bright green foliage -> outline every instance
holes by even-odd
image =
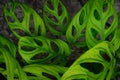
[[[6,66],[6,70],[5,68],[1,68],[0,73],[4,75],[7,79],[8,80],[15,80],[15,78],[21,80],[27,80],[27,76],[26,75],[21,68],[17,61],[18,60],[15,60],[14,54],[16,54],[16,49],[13,43],[12,43],[3,37],[1,35],[0,38],[1,39],[3,40],[0,40],[0,55],[2,56],[2,60],[1,61],[5,60],[4,61]],[[0,62],[1,65],[3,62]],[[10,51],[13,50],[13,52]]]
[[[59,0],[46,0],[43,7],[43,17],[46,24],[46,25],[50,31],[53,35],[62,35],[66,33],[66,31],[67,27],[70,22],[69,15],[65,7],[61,1]]]
[[[1,35],[0,36],[0,46],[6,48],[7,52],[8,50],[10,54],[15,57],[16,55],[16,46],[10,41]],[[0,54],[0,62],[3,62],[4,61],[3,56],[4,55]]]
[[[16,37],[19,38],[25,35],[33,36],[37,36],[40,35],[45,36],[46,32],[44,24],[41,18],[33,9],[26,5],[21,3],[13,2],[14,3],[9,3],[5,5],[4,10],[5,17],[8,24],[10,28]],[[30,31],[31,27],[30,28],[31,23],[30,25],[31,17],[33,21],[33,26],[32,26],[34,31]],[[18,16],[16,14],[18,13],[15,13],[15,9],[16,10],[18,9],[22,12],[20,12],[21,14],[18,14]],[[20,15],[22,16],[20,17],[18,17]]]
[[[46,0],[43,6],[43,15],[44,23],[41,18],[33,9],[26,5],[22,3],[15,2],[7,3],[4,8],[4,12],[5,18],[8,24],[10,29],[13,33],[18,39],[18,43],[16,46],[10,41],[0,35],[0,72],[7,80],[109,80],[113,79],[117,76],[120,75],[120,70],[119,66],[117,67],[116,68],[116,64],[120,64],[120,29],[117,28],[118,24],[118,17],[116,11],[114,7],[114,0],[88,0],[86,4],[82,7],[74,17],[70,23],[70,18],[68,13],[65,7],[61,1],[62,0]],[[73,48],[70,46],[77,46],[77,48],[81,47],[85,52],[86,49],[87,51],[82,54],[70,67],[69,64],[73,62],[68,62],[71,54],[71,50],[70,47]],[[21,69],[20,65],[15,58],[16,58],[16,51],[23,58],[20,60],[20,64],[21,62],[23,68]],[[52,34],[56,36],[56,39],[52,39],[47,37],[46,34],[46,30],[49,30]],[[63,39],[65,40],[57,39],[62,37],[67,37]],[[6,68],[5,67],[1,67],[2,64],[5,64]],[[46,24],[46,27],[49,29],[44,29]],[[87,50],[87,47],[92,49]],[[76,53],[72,52],[73,56],[74,55]],[[76,52],[79,52],[74,50],[72,50]],[[45,21],[45,25],[44,24]]]
[[[84,53],[83,55],[79,57],[67,71],[67,73],[66,71],[62,78],[62,80],[110,80],[113,72],[114,72],[115,62],[116,64],[115,60],[114,56],[113,58],[114,52],[113,52],[108,48],[112,46],[107,42],[103,42],[97,45],[93,48]]]
[[[33,76],[29,76],[29,80],[34,80],[32,79],[37,80],[61,80],[61,76],[66,70],[67,72],[67,68],[66,67],[62,67],[55,65],[43,65],[33,64],[31,65],[25,66],[23,69],[25,72],[33,74],[31,75]],[[46,76],[52,76],[50,78]]]
[[[91,0],[87,1],[90,3],[91,3],[92,7],[91,5],[91,10],[90,10],[87,24],[86,35],[86,40],[88,47],[92,48],[94,46],[98,43],[105,40],[111,41],[109,39],[114,36],[114,32],[118,25],[118,17],[115,9],[113,5],[112,6],[112,2],[113,0],[111,2],[108,0],[103,1],[105,0],[94,0],[94,2]]]
[[[26,62],[30,63],[37,62],[43,63],[48,61],[56,57],[58,58],[52,62],[54,63],[58,62],[59,59],[63,60],[62,59],[65,61],[66,57],[70,55],[70,53],[71,53],[68,45],[63,41],[59,39],[56,39],[52,40],[54,39],[50,39],[40,36],[38,37],[22,37],[20,40],[18,44],[19,46],[19,50],[20,54]],[[38,59],[36,60],[32,57],[37,56],[38,56],[42,58],[44,59]]]
[[[82,6],[82,10],[81,8],[80,11],[75,15],[70,24],[66,32],[66,36],[69,43],[77,46],[85,46],[86,44],[85,39],[84,41],[85,36],[85,32],[87,21],[88,23],[89,14],[91,6],[90,2],[89,2],[85,4],[83,8]]]

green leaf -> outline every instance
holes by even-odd
[[[116,63],[116,61],[114,57],[114,51],[113,51],[109,48],[112,47],[111,44],[105,41],[106,42],[104,42],[97,44],[97,45],[86,52],[77,59],[64,74],[65,75],[63,75],[61,80],[110,80],[113,74]]]
[[[22,57],[26,62],[31,63],[37,62],[42,63],[44,63],[52,59],[55,64],[59,59],[60,62],[61,61],[62,63],[61,59],[66,59],[66,57],[70,55],[70,51],[69,47],[64,41],[57,39],[50,39],[40,36],[38,37],[22,37],[19,42],[18,44],[19,48],[19,52]],[[54,59],[58,59],[58,60],[54,60]]]
[[[27,80],[27,77],[20,67],[20,66],[16,59],[15,58],[16,52],[16,48],[14,44],[2,36],[0,36],[0,51],[1,57],[0,58],[2,58],[2,60],[1,59],[0,62],[2,61],[3,64],[4,62],[6,66],[7,67],[1,68],[0,72],[5,76],[7,77],[7,80],[14,80],[16,78],[22,80]]]
[[[111,41],[114,35],[115,29],[117,28],[118,24],[118,18],[117,13],[113,4],[113,1],[115,0],[109,1],[99,0],[95,0],[94,2],[91,0],[87,1],[89,2],[93,2],[92,3],[91,9],[89,13],[89,18],[87,19],[89,19],[87,23],[86,34],[86,41],[89,48],[93,47],[94,46],[98,43],[104,41],[104,40]]]
[[[10,41],[6,38],[1,35],[0,36],[0,46],[4,48],[8,51],[9,51],[10,54],[15,57],[16,55],[16,46]],[[0,62],[3,62],[4,61],[3,56],[2,52],[1,54],[0,52]]]
[[[26,66],[22,69],[25,71],[25,72],[30,74],[32,75],[28,75],[30,79],[31,80],[33,80],[32,78],[38,77],[37,78],[37,79],[33,79],[35,80],[61,80],[61,78],[62,74],[68,69],[65,67],[63,67],[55,65],[45,65],[34,64]]]
[[[65,7],[61,1],[62,0],[46,0],[43,6],[43,17],[46,24],[46,25],[50,31],[53,35],[62,35],[66,33],[67,26],[69,25],[70,19],[68,18],[70,18],[68,13]]]
[[[71,44],[82,47],[86,45],[85,39],[86,25],[88,21],[89,17],[89,13],[91,9],[91,5],[92,6],[90,2],[91,1],[87,2],[84,6],[83,8],[82,6],[82,10],[81,8],[78,13],[75,15],[70,24],[68,28],[66,33],[67,41]]]
[[[22,3],[14,2],[10,2],[12,3],[7,3],[4,8],[4,12],[5,18],[10,28],[16,37],[19,38],[23,36],[29,35],[30,36],[36,36],[40,35],[45,36],[46,32],[46,30],[43,22],[41,18],[38,14],[39,13],[36,13],[33,9],[26,5]],[[32,23],[34,24],[31,24]]]

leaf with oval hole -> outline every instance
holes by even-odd
[[[5,18],[9,27],[16,37],[19,38],[23,36],[39,36],[37,35],[41,36],[40,35],[44,36],[46,35],[46,31],[43,20],[41,18],[38,14],[39,13],[37,13],[31,8],[23,3],[15,2],[9,2],[11,3],[7,3],[4,7],[4,12]],[[22,35],[16,31],[14,30],[21,30],[25,33],[27,34],[23,35]],[[10,4],[10,8],[9,10],[11,11],[8,11],[7,5]],[[38,29],[39,29],[39,27],[41,31],[40,33]],[[32,19],[31,17],[32,15]],[[41,34],[38,34],[39,33]]]
[[[42,40],[41,42],[39,39],[34,39],[35,43],[40,46],[43,46]]]
[[[99,40],[100,40],[100,36],[99,32],[92,28],[91,31],[94,38],[94,39]]]
[[[66,32],[66,37],[68,42],[72,45],[74,45],[78,47],[83,47],[83,43],[84,44],[86,44],[84,40],[82,45],[80,41],[79,42],[80,38],[84,38],[82,37],[86,38],[85,37],[86,30],[85,29],[89,18],[89,14],[91,7],[91,3],[87,2],[78,12],[73,18],[71,22],[68,27],[67,31]],[[74,33],[74,28],[72,27],[75,27],[75,31]],[[84,29],[84,34],[83,32]],[[75,33],[74,35],[72,34]],[[84,45],[85,46],[87,45]]]
[[[110,1],[106,1],[102,0],[97,1],[99,0],[95,0],[93,3],[90,1],[87,1],[92,3],[92,4],[91,9],[89,13],[90,13],[89,16],[86,29],[86,35],[85,33],[86,38],[86,42],[88,47],[91,48],[96,45],[96,44],[105,40],[107,40],[107,38],[111,33],[115,34],[114,33],[117,28],[118,20],[118,19],[117,15],[118,17],[115,7],[111,6],[113,5],[112,1],[114,0]],[[94,37],[94,31],[93,33],[91,29],[95,29],[96,30],[98,34],[97,34],[100,38],[95,40],[93,37]],[[104,5],[106,7],[107,5],[107,9],[104,13],[103,9],[104,7],[103,8]],[[110,39],[112,40],[114,36],[113,34],[113,37]]]
[[[103,12],[106,12],[108,7],[108,3],[104,2],[103,5]]]
[[[41,54],[37,54],[32,57],[31,60],[43,59],[49,56],[49,53],[39,53]]]
[[[113,46],[111,46],[109,42],[103,41],[105,42],[102,42],[98,44],[92,48],[87,51],[78,58],[63,75],[61,80],[69,80],[78,79],[78,80],[83,78],[83,79],[87,80],[85,79],[92,80],[110,80],[112,76],[112,73],[114,73],[114,69],[116,64],[115,59],[112,53],[114,52],[113,48],[112,50]],[[102,52],[101,51],[101,50],[105,50],[105,54]],[[104,58],[104,55],[109,55],[109,57],[107,57],[105,56]],[[110,58],[110,60],[108,59],[105,58]],[[109,69],[109,73],[108,71]]]
[[[102,64],[101,63],[91,62],[84,62],[86,63],[82,63],[79,65],[83,67],[84,68],[85,68],[91,72],[95,73],[93,74],[98,74],[103,71],[104,68]]]
[[[46,24],[46,25],[51,33],[54,35],[64,35],[68,26],[70,22],[70,18],[68,13],[65,7],[61,1],[59,0],[47,0],[44,2],[43,9],[43,18]],[[56,27],[60,28],[60,32],[59,30],[55,30],[57,29],[51,25],[56,25]],[[65,22],[67,23],[64,23],[64,21],[65,19],[66,21]],[[64,25],[65,24],[67,25]]]
[[[83,10],[80,15],[79,20],[80,25],[82,25],[84,22],[84,18],[85,14],[84,10]]]
[[[25,72],[29,72],[29,73],[33,74],[38,77],[42,80],[61,80],[61,75],[60,77],[59,73],[63,74],[67,69],[66,67],[63,67],[55,65],[44,65],[34,64],[30,64],[32,65],[28,65],[23,68],[23,69]]]
[[[59,48],[57,44],[55,42],[51,42],[51,49],[52,47],[53,51],[58,52]]]
[[[97,10],[94,10],[94,15],[95,19],[100,20],[100,16]]]
[[[69,46],[64,41],[57,39],[49,39],[45,37],[41,36],[35,37],[29,37],[25,36],[27,37],[22,37],[19,41],[18,46],[18,50],[23,59],[28,63],[39,63],[37,62],[42,63],[46,63],[50,61],[52,60],[50,59],[52,59],[57,56],[58,57],[57,60],[55,60],[50,63],[54,63],[56,64],[60,62],[62,63],[63,58],[64,59],[66,63],[66,60],[65,60],[71,53]],[[56,63],[54,62],[59,61]]]
[[[100,54],[106,61],[110,62],[110,58],[105,51],[101,51],[100,49]]]

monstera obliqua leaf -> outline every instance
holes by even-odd
[[[112,47],[111,44],[105,41],[105,42],[100,43],[98,44],[94,47],[89,50],[79,57],[73,64],[64,74],[61,80],[111,80],[112,74],[113,74],[116,63],[116,61],[114,57],[114,55],[115,55],[113,50],[109,48]]]
[[[86,34],[86,41],[89,48],[93,47],[94,46],[98,43],[105,40],[111,41],[112,37],[113,38],[116,27],[117,29],[118,23],[118,17],[114,6],[113,3],[114,0],[94,0],[94,2],[91,0],[87,1],[90,2],[92,2],[92,5],[90,11],[89,16],[88,20],[89,19],[87,23]]]
[[[5,18],[10,28],[16,37],[19,38],[22,36],[28,35],[31,36],[36,36],[40,35],[44,36],[46,33],[45,27],[43,22],[41,18],[33,9],[26,5],[22,3],[15,2],[11,2],[11,3],[6,4],[4,8],[4,12]]]
[[[66,33],[66,30],[68,25],[70,21],[68,13],[65,7],[61,1],[62,0],[46,0],[43,6],[43,17],[47,27],[49,28],[50,32],[54,35],[62,35]]]
[[[6,39],[4,37],[0,36],[0,65],[1,69],[0,67],[0,73],[4,75],[7,79],[8,80],[13,80],[17,79],[22,80],[27,80],[27,78],[25,74],[20,67],[20,66],[15,58],[16,50],[16,48],[14,44]]]
[[[7,52],[8,50],[10,54],[15,57],[16,55],[16,48],[14,44],[10,41],[1,35],[0,36],[0,46],[2,46],[7,49]],[[0,62],[3,62],[4,61],[3,57],[4,58],[2,54],[0,54]]]
[[[66,59],[66,57],[70,55],[70,50],[68,45],[63,41],[58,39],[53,39],[55,40],[50,39],[40,36],[38,37],[25,37],[21,38],[18,44],[19,48],[19,52],[22,57],[26,62],[31,63],[37,62],[42,63],[44,63],[50,60],[52,60],[52,62],[56,63],[56,62],[58,63],[59,61],[57,60],[61,59],[60,60],[62,63],[61,58],[62,60]]]
[[[29,80],[61,80],[61,78],[62,74],[68,69],[65,67],[63,67],[55,65],[42,65],[36,64],[32,64],[27,66],[26,66],[22,69],[28,74],[29,78]],[[32,75],[29,75],[30,74]]]
[[[66,33],[67,41],[71,44],[78,46],[81,46],[82,47],[86,45],[85,38],[85,31],[87,22],[89,17],[89,13],[91,9],[90,10],[91,6],[90,1],[88,2],[84,5],[85,6],[81,8],[83,9],[79,9],[81,10],[75,15],[70,24],[68,28]]]

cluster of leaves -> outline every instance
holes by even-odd
[[[118,17],[114,5],[114,0],[88,0],[87,2],[73,18],[71,21],[67,11],[63,3],[59,0],[45,0],[43,7],[43,19],[39,16],[37,12],[30,7],[22,3],[14,2],[7,3],[4,8],[4,12],[5,18],[10,29],[16,37],[18,39],[18,43],[16,45],[8,39],[0,35],[0,65],[6,64],[0,67],[0,73],[8,80],[64,80],[108,80],[113,79],[117,76],[120,75],[119,68],[117,68],[117,64],[119,64],[120,58],[120,38],[119,33],[120,35],[120,29],[118,29]],[[67,62],[67,58],[72,54],[74,54],[71,45],[86,50],[88,50],[82,54],[72,65],[66,66]],[[22,58],[22,67],[18,62],[16,58],[17,54],[15,53],[19,53]],[[49,31],[54,38],[47,37]],[[67,39],[57,39],[64,36]],[[15,12],[19,10],[19,14]]]

